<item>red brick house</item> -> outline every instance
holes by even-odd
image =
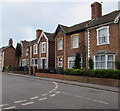
[[[58,26],[55,32],[55,67],[58,67],[71,68],[74,66],[75,62],[75,55],[78,51],[81,55],[81,64],[82,68],[90,66],[88,65],[88,61],[91,57],[93,59],[94,63],[94,69],[115,69],[115,62],[116,60],[120,60],[120,21],[120,10],[114,11],[106,15],[102,15],[102,7],[100,3],[96,2],[91,5],[91,20],[86,21],[82,23],[74,25],[70,27],[69,27],[62,25],[58,25]]]
[[[25,66],[29,67],[31,66],[35,66],[39,69],[43,69],[54,68],[54,51],[55,53],[54,48],[54,37],[52,33],[48,33],[38,29],[37,31],[36,29],[36,39],[31,41],[21,41],[22,51],[21,61],[20,64],[21,66]]]
[[[16,67],[17,65],[16,61],[17,63],[17,59],[15,55],[15,48],[13,46],[13,41],[10,37],[9,42],[8,46],[7,46],[0,48],[0,71],[4,70],[3,69],[3,68],[7,68],[10,64],[12,67]]]

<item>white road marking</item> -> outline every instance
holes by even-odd
[[[56,95],[57,94],[54,94],[50,95],[50,97],[52,97]]]
[[[19,103],[27,101],[25,100],[21,100],[13,102],[17,104],[18,103]]]
[[[48,94],[42,94],[42,96],[46,96]]]
[[[10,104],[1,104],[0,107],[3,107],[8,105]]]
[[[52,82],[56,85],[55,89],[59,88],[58,87],[58,84],[56,82]]]
[[[36,99],[40,96],[36,96],[29,99],[32,99],[30,100]]]
[[[17,107],[15,106],[10,106],[12,107],[3,108],[3,110],[6,109],[15,109]]]
[[[93,101],[105,104],[109,104],[110,103],[106,102],[98,100],[91,98],[81,96],[75,95],[70,94],[66,92],[60,92],[67,95],[69,95],[74,96],[80,98]]]
[[[56,94],[59,94],[60,92],[61,91],[56,91]]]
[[[48,99],[46,98],[42,98],[40,99],[38,100],[40,101]]]
[[[27,105],[33,104],[35,102],[27,102],[29,103],[20,104],[24,106]]]
[[[54,90],[50,91],[48,92],[50,93],[54,92],[52,91]]]

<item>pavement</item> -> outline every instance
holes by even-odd
[[[4,73],[7,74],[14,75],[22,77],[31,78],[43,80],[48,81],[56,82],[66,84],[78,86],[90,88],[98,89],[99,90],[103,90],[107,91],[116,92],[120,93],[119,87],[112,87],[103,85],[99,85],[87,83],[83,83],[79,82],[69,81],[57,79],[49,78],[39,77],[31,75],[16,74],[15,73],[13,74],[14,73]]]

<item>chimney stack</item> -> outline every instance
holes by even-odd
[[[40,36],[42,32],[43,31],[39,29],[37,30],[36,31],[36,38],[37,40]]]
[[[13,45],[13,41],[11,37],[9,40],[9,45]]]
[[[93,19],[98,18],[102,16],[102,5],[100,3],[96,2],[95,1],[92,5],[91,3],[91,18]]]

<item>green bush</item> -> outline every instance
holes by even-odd
[[[69,75],[70,73],[73,69],[64,69],[64,73],[65,75]]]
[[[70,75],[79,75],[79,69],[72,69],[70,73]]]
[[[89,68],[92,69],[93,69],[94,65],[94,63],[92,59],[90,57],[89,62]]]
[[[10,71],[12,70],[12,66],[13,65],[9,64],[7,69]]]
[[[66,75],[70,75],[83,76],[90,77],[103,78],[107,78],[120,79],[120,70],[114,70],[108,69],[110,70],[102,69],[98,69],[94,70],[88,69],[64,69],[64,74]]]
[[[115,62],[116,68],[119,69],[120,69],[120,61],[119,60]]]

